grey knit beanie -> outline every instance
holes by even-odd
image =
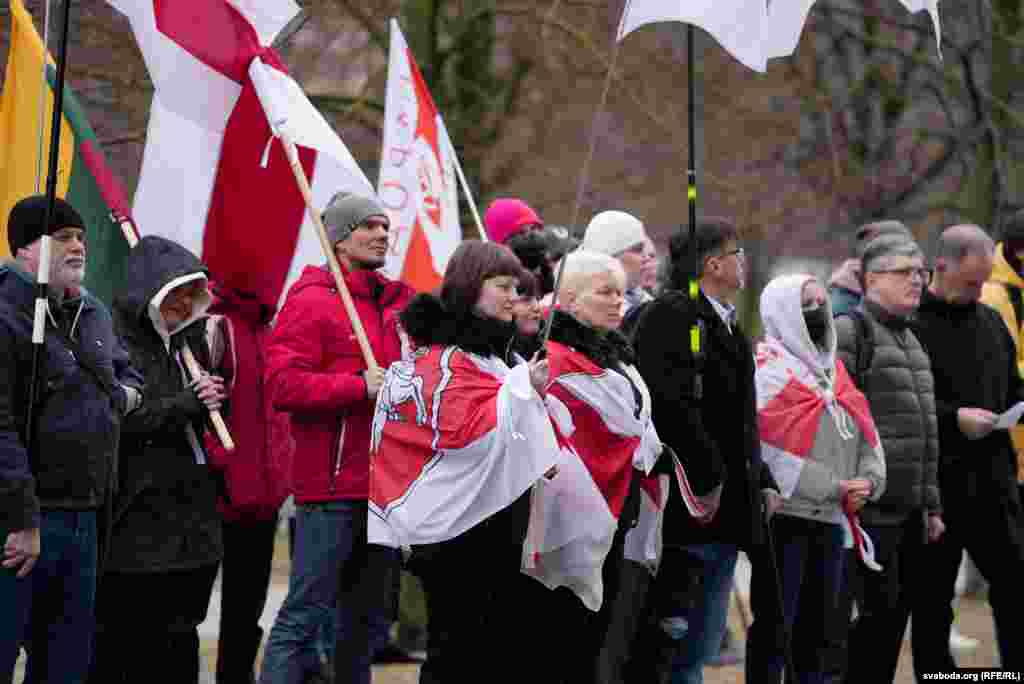
[[[370,218],[376,216],[387,218],[386,212],[376,199],[357,195],[346,192],[339,192],[332,197],[322,214],[322,219],[330,242],[332,246],[349,238],[355,228],[364,223]]]

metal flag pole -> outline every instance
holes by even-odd
[[[42,366],[45,349],[45,334],[51,255],[51,241],[49,230],[54,213],[57,185],[61,125],[63,114],[63,98],[65,83],[67,46],[69,31],[70,0],[64,0],[57,63],[57,69],[49,153],[49,162],[46,192],[47,199],[37,274],[37,293],[35,304],[32,340],[33,346],[28,401],[26,413],[26,440],[30,456],[35,448],[35,405],[38,398],[39,380],[42,374]]]
[[[588,151],[579,176],[577,191],[572,217],[569,227],[570,232],[574,231],[578,223],[583,197],[589,177],[589,170],[593,160],[596,144],[598,119],[605,110],[621,42],[621,34],[623,22],[628,14],[631,2],[627,0],[624,6],[614,41],[613,48],[606,77],[599,102],[592,121]],[[552,301],[547,318],[543,326],[539,354],[543,358],[550,334],[554,313],[557,307],[559,291],[568,254],[568,252],[559,262],[552,293]]]

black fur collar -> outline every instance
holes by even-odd
[[[626,338],[616,330],[603,333],[583,324],[576,318],[560,310],[555,310],[550,339],[576,349],[602,368],[613,368],[617,363],[634,364],[635,360],[634,351]]]
[[[494,355],[508,362],[517,330],[514,323],[482,318],[478,316],[455,317],[445,311],[438,297],[428,294],[418,294],[400,315],[403,328],[418,345],[455,345],[465,351],[483,356]]]

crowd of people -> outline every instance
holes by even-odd
[[[737,318],[736,305],[748,282],[740,229],[725,219],[705,220],[674,235],[661,262],[642,221],[623,211],[600,211],[578,241],[549,225],[521,199],[496,199],[483,217],[489,240],[465,240],[450,257],[438,291],[421,294],[383,275],[391,225],[377,200],[339,192],[322,211],[323,224],[358,321],[351,319],[328,266],[308,265],[276,312],[245,292],[223,289],[197,257],[170,240],[146,236],[129,252],[125,278],[110,309],[80,287],[87,263],[86,224],[71,204],[57,199],[49,224],[44,196],[16,203],[7,221],[11,260],[0,269],[0,439],[0,681],[11,681],[20,650],[27,652],[26,683],[198,682],[199,634],[219,571],[222,597],[217,684],[274,684],[333,681],[369,684],[374,657],[386,646],[396,616],[401,573],[417,576],[425,594],[428,624],[422,684],[501,680],[559,684],[698,683],[721,648],[739,553],[752,561],[751,624],[746,642],[746,682],[893,682],[909,618],[916,676],[956,668],[949,646],[957,572],[965,549],[987,581],[1002,667],[1021,671],[1020,600],[1014,581],[1024,570],[1024,428],[1002,425],[1000,416],[1024,398],[1024,212],[1011,217],[998,244],[978,225],[954,225],[941,232],[930,264],[908,227],[895,220],[869,224],[856,231],[852,256],[829,281],[801,272],[777,276],[759,293],[763,336],[752,340]],[[296,507],[288,592],[257,662],[280,504],[290,494]],[[53,242],[47,305],[34,305],[43,236]],[[223,411],[238,444],[228,451],[210,429],[210,415]],[[44,353],[36,403],[27,410],[34,348]],[[33,313],[46,317],[46,336],[33,340]],[[192,354],[205,371],[189,371]]]

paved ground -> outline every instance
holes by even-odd
[[[979,647],[972,653],[959,655],[961,666],[991,667],[998,663],[991,614],[987,601],[975,598],[964,598],[960,604],[957,625],[961,632],[980,641]],[[267,605],[260,624],[268,632],[287,591],[288,563],[286,534],[281,534],[275,552],[274,572]],[[217,628],[219,621],[219,578],[206,621],[199,627],[202,640],[203,664],[200,680],[202,684],[212,684],[217,644]],[[413,684],[417,682],[418,666],[401,665],[374,668],[373,684]],[[742,666],[722,668],[707,668],[705,679],[706,684],[742,684],[744,680]],[[912,627],[905,641],[896,682],[900,684],[912,684],[914,680],[908,644]],[[743,635],[741,616],[734,601],[731,608],[730,621],[736,634]],[[742,564],[738,576],[740,586],[749,586],[749,576],[746,568]],[[19,668],[13,684],[21,684],[23,675]],[[511,652],[508,657],[518,657]]]

